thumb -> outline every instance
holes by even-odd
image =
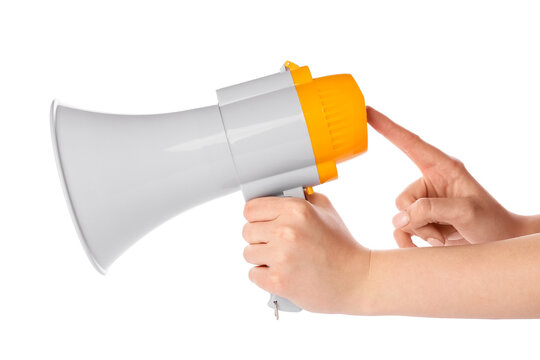
[[[451,225],[457,228],[468,220],[472,213],[472,204],[469,198],[420,198],[414,202],[408,207],[394,218],[394,225],[406,231],[413,231],[428,224],[432,224]]]
[[[324,195],[320,193],[314,192],[310,194],[306,194],[306,200],[312,204],[316,206],[322,207],[325,208],[332,206],[330,200]]]

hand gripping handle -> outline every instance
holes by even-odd
[[[270,307],[274,309],[274,313],[277,321],[279,318],[279,311],[294,312],[299,312],[303,309],[293,303],[289,300],[270,293],[270,298],[267,304]],[[303,187],[300,187],[284,191],[282,197],[293,197],[300,198],[305,200],[304,189]]]

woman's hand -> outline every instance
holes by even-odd
[[[396,228],[394,235],[399,247],[415,247],[410,236],[415,235],[425,240],[433,246],[459,245],[473,243],[480,243],[510,238],[535,232],[531,227],[529,219],[509,212],[494,199],[469,173],[460,161],[447,155],[438,149],[422,140],[417,136],[392,121],[380,112],[368,107],[367,111],[369,124],[405,153],[418,167],[423,176],[407,187],[396,199],[396,205],[400,212],[393,219],[393,223]]]
[[[303,199],[270,197],[254,199],[246,203],[244,215],[248,222],[243,228],[243,236],[249,244],[245,249],[244,256],[247,262],[257,265],[250,270],[249,278],[260,287],[272,293],[287,298],[308,311],[328,313],[353,313],[362,305],[362,284],[368,274],[370,252],[355,241],[328,199],[322,195],[316,193],[308,196],[308,202]]]

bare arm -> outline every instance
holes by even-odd
[[[249,243],[244,252],[247,261],[258,266],[251,269],[250,279],[266,290],[288,298],[307,310],[316,312],[367,315],[396,315],[471,318],[540,318],[540,233],[504,240],[467,245],[443,247],[413,247],[401,249],[376,251],[367,249],[357,243],[348,231],[328,199],[320,194],[316,193],[309,196],[309,202],[291,198],[258,198],[247,203],[245,213],[248,222],[244,228],[244,236]]]
[[[540,233],[512,239],[481,244],[450,247],[414,248],[372,252],[369,275],[365,285],[358,288],[365,292],[361,296],[359,313],[375,315],[402,315],[440,317],[491,318],[540,318]]]

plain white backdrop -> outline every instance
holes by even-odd
[[[218,88],[277,72],[285,59],[310,67],[314,76],[351,72],[363,91],[367,102],[445,151],[463,160],[474,176],[508,209],[523,214],[540,213],[539,131],[540,127],[540,12],[535,2],[473,2],[247,1],[23,1],[0,1],[0,359],[200,359],[204,358],[267,359],[358,359],[395,358],[435,359],[499,358],[538,358],[538,320],[460,320],[283,313],[279,323],[265,304],[268,296],[247,279],[248,266],[242,258],[243,199],[239,193],[207,203],[178,216],[149,234],[114,264],[105,278],[92,268],[77,239],[60,186],[50,141],[49,106],[54,97],[73,106],[105,112],[128,113],[161,113],[215,104]],[[338,167],[340,179],[315,189],[328,195],[357,239],[366,246],[377,249],[394,248],[391,219],[395,213],[394,198],[420,174],[407,158],[370,129],[368,153]]]

